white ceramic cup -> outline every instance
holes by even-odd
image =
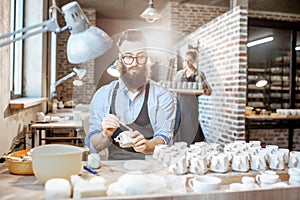
[[[202,142],[195,142],[194,145],[199,146],[201,148],[208,148],[209,144],[206,142],[200,141]]]
[[[292,175],[294,176],[290,176],[291,181],[295,182],[299,182],[300,184],[300,175]]]
[[[179,154],[177,151],[172,151],[171,149],[167,149],[167,151],[166,149],[164,153],[163,164],[161,164],[165,167],[169,166],[171,163],[173,158]]]
[[[233,154],[232,163],[232,170],[234,171],[245,172],[249,171],[250,168],[249,161],[250,160],[249,155],[248,153],[242,153],[234,155]]]
[[[198,89],[198,85],[197,82],[193,82],[193,86],[192,86],[194,90],[197,90]]]
[[[284,163],[288,163],[289,159],[289,149],[279,148],[277,152],[283,152],[284,154]]]
[[[251,170],[258,171],[262,170],[266,170],[267,169],[266,156],[265,154],[261,153],[257,154],[252,154],[251,157],[250,166]]]
[[[190,163],[191,163],[189,169],[189,170],[191,173],[200,174],[205,174],[207,171],[208,170],[207,165],[207,161],[206,157],[202,156],[195,156],[191,158]]]
[[[156,160],[158,159],[159,155],[160,152],[162,148],[166,148],[167,146],[167,144],[159,144],[154,147],[154,151],[152,155],[152,158]]]
[[[213,155],[211,159],[210,168],[211,171],[222,173],[228,172],[229,166],[229,162],[228,155],[224,153],[221,153],[217,155]]]
[[[188,144],[186,142],[182,141],[183,142],[175,142],[173,146],[171,147],[175,146],[173,147],[178,147],[182,149],[185,149],[186,148]]]
[[[246,189],[251,189],[255,188],[255,179],[253,177],[245,176],[243,176],[241,182],[242,180],[243,188]]]
[[[284,157],[284,153],[282,152],[277,152],[269,154],[269,165],[270,169],[277,170],[283,170],[285,166]]]
[[[169,150],[170,149],[166,146],[167,147],[163,147],[158,151],[157,156],[157,160],[162,163],[164,159],[164,156],[165,152]]]
[[[191,158],[195,156],[200,156],[201,149],[197,149],[193,148],[194,149],[188,149],[186,152],[186,157],[187,165],[190,166],[191,162]]]
[[[291,168],[300,168],[300,152],[298,151],[291,151],[290,154],[289,158],[289,162],[288,167]]]
[[[289,169],[288,170],[288,174],[291,176],[295,176],[293,175],[300,176],[300,169],[296,168],[291,168]]]
[[[265,185],[268,185],[273,184],[279,181],[279,175],[275,174],[258,174],[258,176],[257,174],[255,178],[257,182],[257,183]]]
[[[266,150],[270,153],[276,152],[279,148],[277,145],[266,145]]]
[[[120,147],[124,148],[128,148],[133,146],[132,140],[134,139],[130,136],[134,133],[131,131],[124,131],[120,133],[115,139],[115,141],[119,143],[120,145]]]
[[[258,141],[249,141],[251,147],[260,147],[261,145],[261,141],[257,140]]]
[[[210,144],[209,145],[209,149],[212,151],[220,151],[220,146],[221,148],[220,144],[216,143],[212,143]]]
[[[170,166],[169,167],[169,171],[175,174],[179,174],[178,175],[187,173],[188,172],[188,168],[186,162],[186,157],[184,156],[179,156],[181,157],[176,157],[176,160],[172,161]]]
[[[100,155],[97,153],[92,153],[88,155],[87,162],[87,166],[94,169],[98,169],[100,167],[101,161]]]
[[[288,171],[289,177],[290,175],[290,180],[294,182],[300,182],[300,169],[296,168],[290,168]]]
[[[198,84],[198,90],[203,90],[203,84],[204,83],[200,82]]]
[[[73,120],[76,121],[81,121],[81,111],[73,111]]]
[[[194,192],[208,192],[212,191],[217,190],[219,189],[222,181],[220,178],[211,176],[198,176],[194,178],[188,180],[188,184],[191,189],[193,189]]]

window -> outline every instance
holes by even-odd
[[[11,96],[12,100],[14,98],[21,97],[22,95],[22,87],[23,65],[23,44],[22,40],[18,41],[11,44],[11,58],[10,62],[11,70],[10,75],[11,75],[10,79],[11,81],[10,86]],[[21,29],[23,27],[24,15],[24,1],[22,0],[12,0],[11,3],[11,32]],[[17,37],[21,35],[23,33],[21,33],[11,37]]]
[[[289,109],[300,108],[300,94],[299,90],[300,82],[300,59],[297,55],[294,50],[297,45],[300,44],[299,30],[300,28],[298,23],[292,22],[286,22],[270,20],[266,20],[249,18],[248,22],[248,78],[248,84],[247,105],[253,107],[266,109],[274,112],[278,109]],[[261,80],[266,80],[268,84],[261,87],[254,84]]]

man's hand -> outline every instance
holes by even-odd
[[[134,139],[132,141],[134,145],[134,147],[133,147],[136,152],[143,152],[147,149],[146,140],[144,137],[145,136],[138,131],[134,131],[132,135],[130,136]]]
[[[160,144],[164,144],[164,140],[163,140],[160,138],[154,138],[150,140],[145,139],[143,134],[142,134],[138,131],[134,131],[134,132],[131,137],[133,138],[134,150],[137,152],[145,153],[146,154],[151,153],[149,154],[153,153],[155,145]]]
[[[104,132],[104,134],[107,138],[111,138],[111,137],[118,127],[120,126],[119,121],[119,117],[115,116],[117,115],[110,114],[108,115],[102,119],[102,128]]]

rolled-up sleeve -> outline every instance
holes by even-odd
[[[90,104],[90,108],[89,131],[85,138],[85,143],[92,151],[97,152],[97,151],[93,146],[91,141],[91,137],[95,134],[100,133],[102,130],[102,120],[109,112],[110,100],[111,92],[111,88],[113,88],[113,83],[111,83],[110,85],[104,86],[97,91],[94,96]]]
[[[175,123],[177,99],[176,99],[175,95],[166,88],[156,84],[152,84],[151,86],[148,104],[149,117],[151,122],[154,133],[154,138],[158,137],[163,139],[164,140],[166,144],[168,144],[172,141],[174,134],[174,125]]]

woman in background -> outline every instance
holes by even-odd
[[[199,111],[198,110],[198,96],[191,94],[177,94],[178,99],[180,103],[181,109],[181,122],[177,133],[174,141],[183,141],[189,144],[205,140],[205,137],[203,133],[199,122],[198,115]],[[186,52],[185,59],[183,63],[183,69],[178,71],[174,79],[175,83],[180,82],[182,83],[187,82],[191,82],[196,83],[199,88],[198,85],[202,86],[204,95],[211,95],[211,89],[208,84],[205,77],[204,73],[197,69],[197,63],[198,53],[195,49],[191,49]]]

